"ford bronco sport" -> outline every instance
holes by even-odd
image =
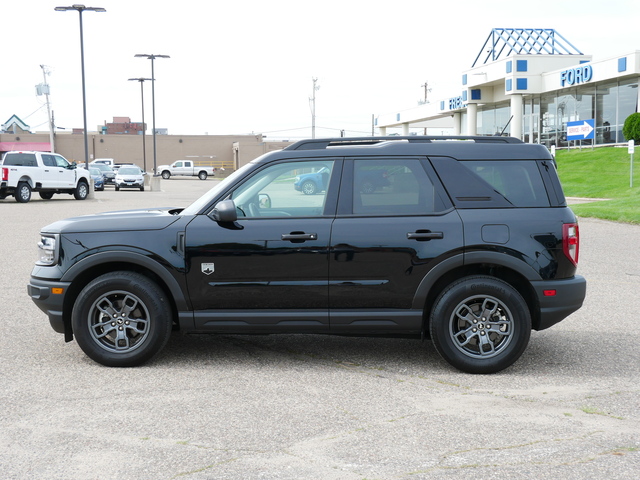
[[[27,290],[32,299],[48,316],[53,329],[76,341],[90,358],[107,366],[134,366],[147,361],[164,347],[173,328],[192,333],[254,334],[299,333],[430,338],[441,356],[457,369],[473,373],[497,372],[513,364],[527,347],[531,330],[547,329],[582,307],[587,281],[576,273],[579,251],[579,232],[576,217],[565,202],[554,161],[545,147],[506,137],[410,137],[311,139],[263,155],[232,174],[187,208],[140,210],[91,215],[59,221],[42,228],[38,259]],[[326,174],[326,185],[309,196],[293,187],[296,179],[319,172]],[[362,188],[360,178],[384,178],[385,182],[373,188]]]

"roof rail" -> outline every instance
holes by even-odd
[[[421,136],[413,135],[411,136],[360,137],[346,137],[314,139],[302,140],[286,147],[284,150],[309,150],[326,149],[330,147],[371,146],[379,145],[386,142],[405,141],[412,143],[428,143],[448,141],[472,141],[476,143],[524,143],[515,137],[493,136]]]

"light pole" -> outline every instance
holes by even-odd
[[[145,172],[147,171],[146,162],[146,142],[145,138],[146,128],[144,117],[144,95],[143,86],[145,81],[150,81],[153,79],[147,78],[129,78],[128,81],[137,81],[140,83],[141,89],[142,116],[142,123],[143,129],[142,133],[143,153],[143,167]],[[154,171],[155,173],[155,166]]]
[[[88,170],[89,157],[88,150],[87,114],[86,116],[86,93],[85,80],[84,57],[83,34],[83,28],[82,15],[83,11],[107,12],[105,8],[99,7],[85,7],[84,5],[74,4],[75,5],[64,7],[55,7],[54,11],[64,11],[75,10],[79,12],[80,35],[81,64],[82,84],[83,111],[84,133],[84,143],[85,165]]]
[[[152,118],[153,152],[153,176],[157,176],[157,166],[156,143],[156,134],[155,111],[155,85],[154,62],[155,58],[171,58],[167,55],[147,54],[136,54],[135,57],[143,57],[151,60],[152,84]]]

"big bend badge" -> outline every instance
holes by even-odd
[[[209,275],[213,273],[214,273],[215,270],[214,263],[202,263],[201,266],[201,270],[203,274]]]

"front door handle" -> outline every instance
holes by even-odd
[[[317,240],[317,233],[294,232],[289,233],[291,234],[282,234],[281,239],[290,241],[294,243],[299,243],[303,242],[307,240]]]
[[[427,241],[433,239],[443,239],[444,236],[443,232],[432,232],[428,230],[417,230],[419,231],[407,233],[407,238],[419,241]]]

